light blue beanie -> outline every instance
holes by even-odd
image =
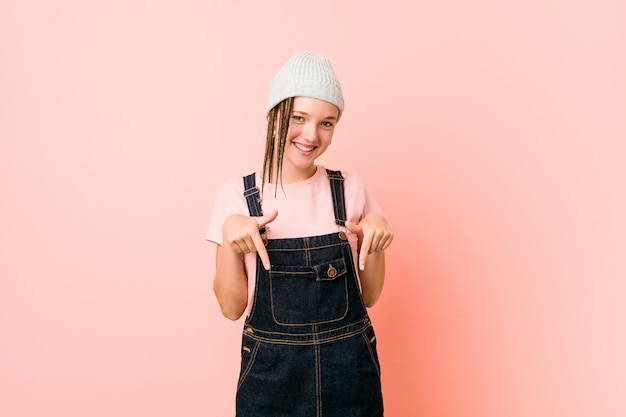
[[[266,113],[286,98],[299,96],[320,99],[335,105],[339,110],[339,117],[344,111],[344,102],[340,84],[328,57],[311,53],[307,51],[302,51],[291,57],[275,76],[270,88],[268,104]]]

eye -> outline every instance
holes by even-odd
[[[328,121],[325,121],[320,124],[324,127],[330,128],[334,126],[332,122]]]
[[[292,119],[297,122],[302,122],[304,121],[304,117],[303,117],[299,115],[292,115]]]

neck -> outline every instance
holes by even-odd
[[[276,184],[282,183],[283,184],[297,183],[298,182],[304,181],[312,177],[317,171],[317,167],[318,166],[314,165],[309,168],[301,170],[286,169],[287,167],[283,166],[283,170],[281,174],[281,178],[278,178],[279,174],[276,167],[274,167],[273,174],[273,178],[270,179],[269,183]]]

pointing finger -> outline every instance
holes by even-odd
[[[254,245],[259,256],[265,269],[268,270],[270,269],[270,263],[269,256],[265,247],[265,244],[259,233],[253,236]]]
[[[364,236],[360,249],[359,260],[359,268],[360,270],[364,270],[366,262],[367,256],[368,256],[372,241],[372,238],[370,234],[368,234]]]
[[[264,241],[261,237],[257,232],[253,237],[254,246],[259,256],[265,269],[268,270],[270,269],[270,263],[269,256],[265,247]],[[259,229],[276,219],[278,212],[277,210],[273,210],[273,211],[266,215],[254,218],[257,222]]]

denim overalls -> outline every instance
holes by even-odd
[[[266,248],[271,262],[271,271],[265,270],[257,255],[256,284],[253,305],[244,325],[242,347],[242,360],[236,400],[236,417],[379,417],[383,415],[380,375],[374,332],[361,297],[350,245],[344,231],[330,234],[310,237],[266,240]],[[327,170],[337,226],[345,226],[346,214],[344,202],[343,178],[340,172]],[[253,174],[244,178],[245,195],[251,216],[262,216],[260,196]]]

